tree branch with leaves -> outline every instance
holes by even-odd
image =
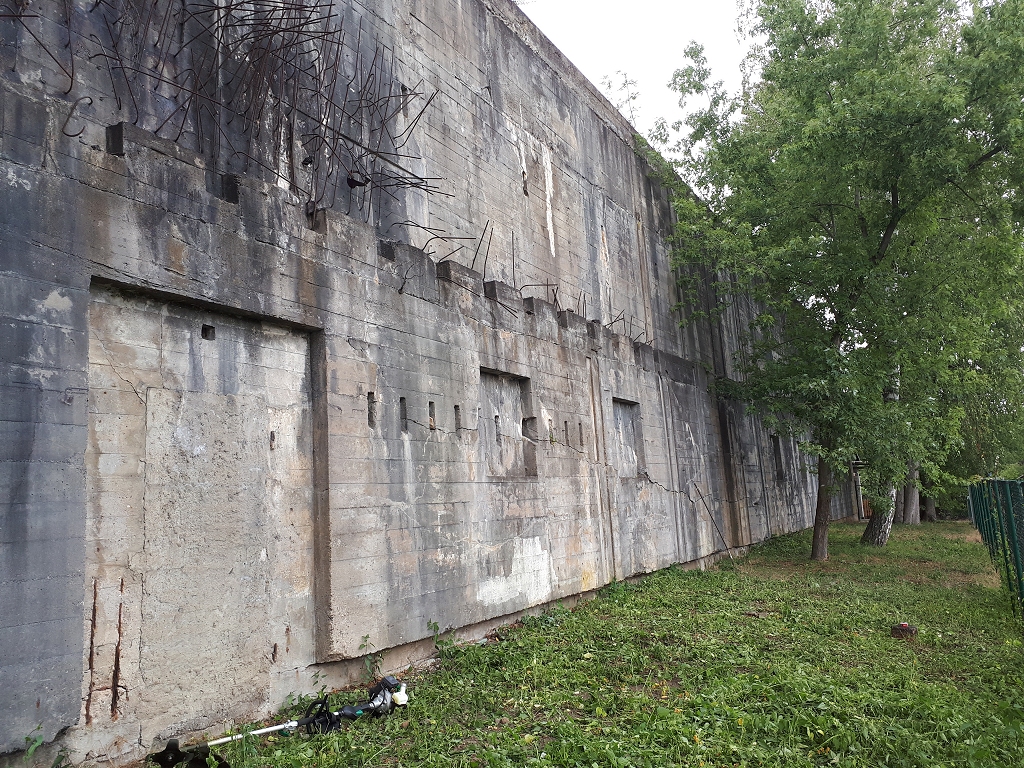
[[[741,375],[732,388],[775,428],[804,435],[803,448],[818,460],[819,486],[812,558],[826,559],[833,476],[843,476],[854,458],[867,462],[867,491],[880,515],[867,540],[885,544],[893,488],[904,485],[909,467],[939,467],[957,444],[972,388],[971,360],[996,358],[990,343],[998,337],[1006,371],[1020,363],[1024,261],[1021,187],[1024,175],[1024,6],[1020,0],[975,4],[969,12],[946,0],[763,0],[751,7],[745,26],[756,40],[747,69],[761,76],[730,96],[712,77],[699,45],[686,48],[688,62],[671,81],[684,102],[703,101],[682,124],[658,124],[650,139],[671,160],[683,182],[675,189],[677,267],[688,275],[696,265],[719,276],[722,295],[752,299],[764,309],[750,329],[742,353]]]

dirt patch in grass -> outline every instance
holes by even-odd
[[[917,561],[907,564],[902,570],[902,578],[910,583],[933,586],[944,586],[952,588],[958,588],[966,586],[978,586],[996,589],[1000,588],[1001,582],[999,574],[994,570],[977,573],[972,573],[946,567],[941,563],[933,561]]]
[[[976,571],[968,571],[949,567],[948,563],[918,559],[892,559],[869,555],[855,561],[846,561],[836,556],[823,563],[813,563],[809,561],[773,562],[758,561],[752,558],[736,565],[734,570],[745,575],[783,581],[805,581],[810,577],[855,577],[858,572],[885,570],[888,577],[923,586],[958,588],[969,586],[977,586],[996,589],[1000,588],[1001,582],[998,572],[993,568]]]
[[[784,581],[791,581],[795,579],[804,579],[811,573],[837,573],[845,570],[844,566],[833,567],[832,563],[828,562],[824,563],[777,562],[769,563],[753,560],[736,564],[735,571],[745,575]]]
[[[831,556],[829,560],[822,562],[810,561],[808,549],[807,556],[798,559],[784,560],[761,558],[754,554],[737,563],[733,566],[736,571],[751,576],[785,580],[799,579],[804,580],[812,576],[835,576],[852,574],[860,565],[875,566],[892,563],[884,558],[868,555],[854,561],[838,556]]]
[[[981,544],[982,540],[980,532],[976,529],[972,529],[965,532],[957,532],[943,533],[941,534],[950,538],[959,539],[968,542]]]
[[[934,523],[923,522],[917,526],[894,525],[893,531],[906,538],[924,539],[928,540],[937,536],[950,539],[967,541],[974,543],[981,543],[981,538],[977,529],[970,523],[966,521],[941,521]]]

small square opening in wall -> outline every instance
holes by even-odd
[[[201,328],[201,337],[205,340],[215,340],[216,336],[216,330],[214,326],[206,324],[203,324]]]
[[[239,202],[239,176],[235,174],[222,174],[220,178],[221,186],[221,191],[220,198],[229,203],[236,204]]]

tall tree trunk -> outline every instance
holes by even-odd
[[[928,495],[925,499],[923,519],[928,522],[938,522],[936,508],[936,503],[934,498]]]
[[[904,524],[904,508],[906,495],[905,492],[905,486],[896,487],[895,496],[893,522],[896,524]]]
[[[889,537],[894,517],[896,498],[899,494],[894,487],[890,492],[889,502],[884,509],[879,509],[877,504],[861,539],[862,545],[885,546]]]
[[[823,457],[818,457],[818,478],[819,484],[813,533],[812,552],[810,557],[814,560],[823,561],[828,559],[828,533],[831,516],[832,484],[832,470]]]
[[[904,523],[910,525],[920,525],[920,501],[919,490],[916,483],[919,475],[919,469],[917,464],[911,463],[908,474],[908,483],[905,489],[904,514]]]

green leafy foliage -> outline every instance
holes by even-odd
[[[672,81],[683,99],[704,101],[684,125],[658,127],[653,142],[671,156],[688,189],[675,185],[677,263],[685,285],[712,275],[721,310],[730,303],[757,307],[739,361],[739,379],[723,390],[754,405],[773,427],[811,436],[803,446],[841,472],[854,457],[867,461],[866,490],[878,508],[886,505],[890,488],[904,479],[910,462],[921,466],[931,483],[953,487],[971,469],[1019,451],[1024,430],[1018,415],[1024,384],[1024,261],[1021,186],[1024,174],[1024,4],[1017,0],[975,3],[972,10],[946,0],[761,0],[746,21],[757,45],[748,64],[755,77],[742,94],[728,95],[713,81],[699,45],[685,49],[689,62]],[[994,413],[1012,414],[1005,424],[1015,437],[995,437]]]
[[[26,748],[25,755],[26,760],[31,759],[35,752],[44,742],[44,736],[42,732],[42,726],[38,725],[31,734],[25,737]]]
[[[457,642],[455,636],[449,632],[447,638],[436,620],[428,620],[427,626],[432,634],[435,650],[439,658],[444,659],[448,657],[454,650],[457,646]]]
[[[1024,764],[1024,661],[1020,635],[985,551],[966,524],[946,523],[896,531],[887,550],[867,550],[858,545],[859,526],[837,526],[830,562],[809,565],[804,559],[808,533],[772,540],[744,559],[706,572],[668,569],[631,584],[617,582],[573,609],[559,608],[498,631],[488,643],[452,647],[434,671],[410,678],[411,704],[386,718],[359,720],[339,732],[310,738],[299,735],[234,745],[222,752],[235,768],[359,766],[825,766],[987,766]],[[906,620],[921,628],[915,643],[890,638],[890,626]],[[356,700],[361,692],[334,694],[334,705]]]
[[[370,640],[369,634],[362,636],[359,648],[362,658],[364,675],[367,681],[373,680],[380,676],[381,665],[383,661],[383,653],[373,651],[375,647]]]

